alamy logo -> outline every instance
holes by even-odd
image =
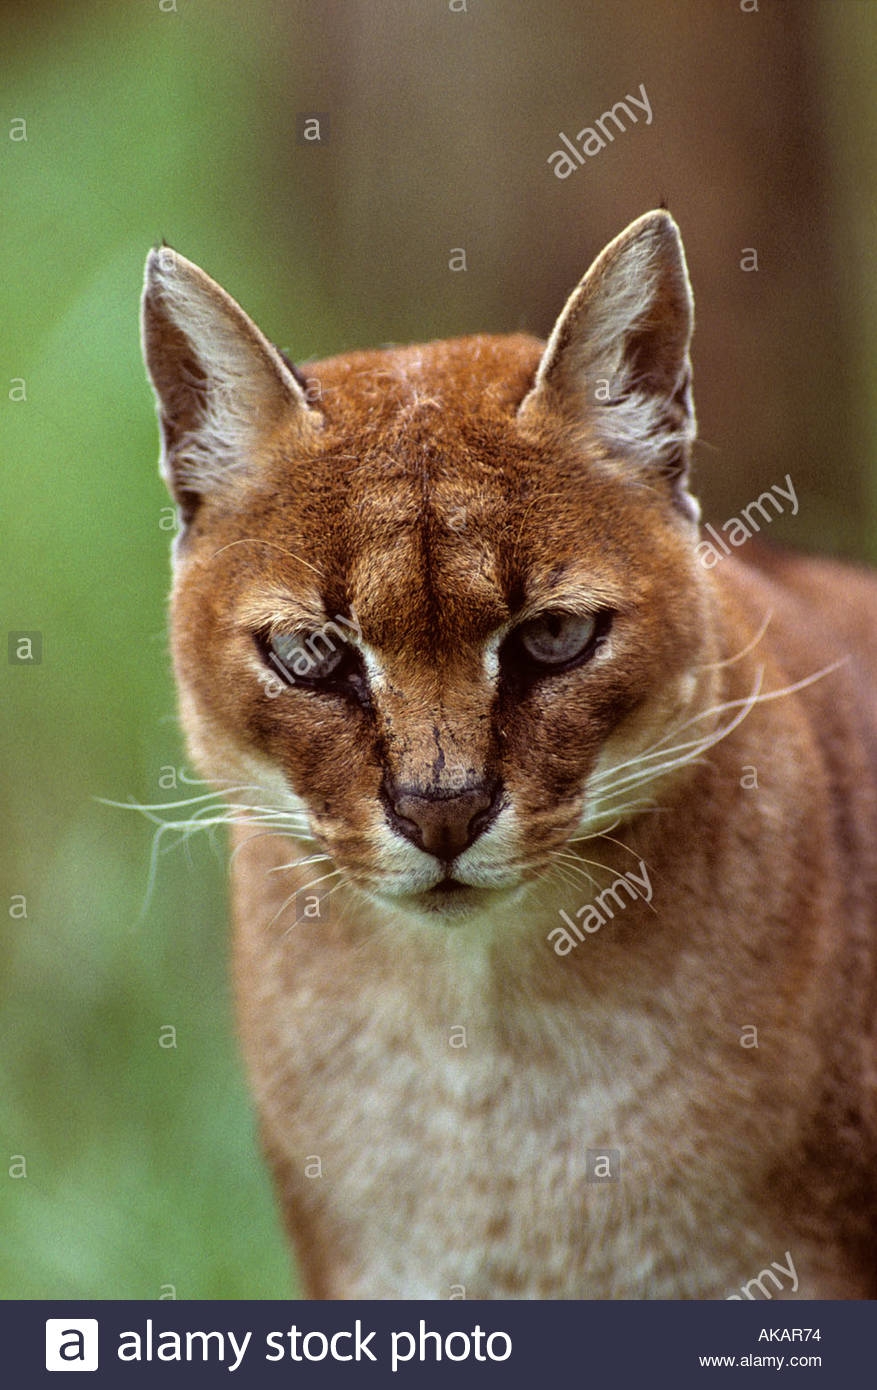
[[[547,158],[556,177],[564,179],[586,162],[586,158],[592,158],[613,141],[616,135],[624,132],[639,121],[634,106],[645,116],[645,124],[650,125],[654,117],[645,86],[641,83],[639,89],[640,97],[630,94],[597,117],[592,126],[587,126],[580,130],[575,137],[577,144],[563,131],[559,132],[559,138],[566,148],[553,151]]]
[[[593,935],[614,916],[612,903],[619,912],[638,898],[650,904],[652,896],[652,888],[645,862],[640,860],[639,872],[632,870],[619,877],[591,901],[577,910],[574,919],[563,908],[558,912],[566,925],[556,927],[547,934],[557,955],[567,955],[585,939],[585,935]],[[623,894],[629,895],[626,900]]]
[[[786,487],[776,484],[742,509],[740,515],[730,518],[721,525],[722,536],[710,523],[703,528],[711,535],[711,540],[701,540],[696,547],[696,553],[701,564],[706,568],[713,568],[723,556],[731,554],[731,547],[739,547],[749,540],[752,534],[761,531],[753,513],[758,514],[763,525],[770,524],[774,518],[785,511],[780,497],[791,503],[791,515],[796,516],[798,512],[798,499],[791,478],[787,473],[785,479]]]
[[[790,1251],[785,1252],[786,1265],[773,1260],[770,1267],[761,1270],[758,1275],[741,1286],[741,1292],[728,1295],[726,1301],[747,1299],[755,1301],[756,1296],[752,1289],[757,1288],[762,1298],[766,1300],[772,1299],[773,1293],[765,1284],[769,1279],[779,1293],[784,1287],[781,1275],[787,1275],[792,1293],[797,1293],[799,1285],[798,1275]]]
[[[46,1320],[46,1371],[96,1371],[98,1367],[98,1320],[91,1318],[57,1318]]]

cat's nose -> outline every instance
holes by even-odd
[[[429,791],[420,787],[385,787],[385,804],[391,825],[419,848],[444,861],[449,861],[465,851],[486,829],[497,813],[499,797],[499,781],[467,788],[456,793]]]

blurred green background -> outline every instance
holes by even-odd
[[[143,818],[97,800],[171,801],[188,794],[164,632],[171,516],[158,474],[155,417],[138,350],[138,298],[145,252],[161,237],[207,268],[298,361],[358,346],[483,330],[548,332],[564,298],[603,244],[637,214],[665,200],[683,228],[696,294],[695,385],[701,431],[696,480],[707,518],[721,521],[789,472],[802,502],[798,517],[777,519],[771,539],[877,560],[877,351],[875,68],[877,5],[865,0],[650,0],[622,5],[570,0],[538,8],[517,0],[286,0],[50,4],[33,1],[2,6],[0,416],[5,630],[41,634],[41,662],[3,665],[2,771],[6,806],[0,861],[0,1297],[13,1298],[289,1297],[295,1290],[258,1149],[236,1049],[229,987],[223,841],[200,837],[163,855],[145,908],[152,829]],[[562,182],[546,162],[562,130],[571,135],[643,83],[654,113]],[[297,120],[311,112],[329,113],[328,136],[319,146],[297,140]],[[757,249],[758,271],[740,270],[745,247]],[[457,248],[466,250],[466,271],[449,268]]]

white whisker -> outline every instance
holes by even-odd
[[[277,911],[267,924],[266,930],[270,930],[285,910],[300,894],[309,893],[319,884],[328,881],[334,877],[343,876],[343,870],[336,868],[327,874],[323,875],[296,889],[286,897]],[[331,890],[322,896],[324,901],[331,897]],[[297,918],[289,930],[298,925],[300,919]]]
[[[617,779],[617,773],[627,767],[641,768],[646,761],[653,758],[671,758],[670,762],[645,772],[655,776],[675,765],[681,766],[700,757],[703,753],[728,736],[747,716],[755,706],[796,693],[828,675],[846,663],[849,658],[842,658],[828,666],[790,685],[774,691],[760,692],[765,668],[758,667],[753,688],[749,695],[713,706],[697,713],[665,734],[641,754],[592,777],[592,784],[608,781],[613,789],[624,785],[629,779],[633,785],[648,778],[633,774],[628,778]],[[717,716],[736,709],[740,712],[727,725],[706,735],[669,748],[661,746],[670,738],[676,737],[686,729],[708,717]],[[686,755],[676,758],[677,753]]]
[[[309,865],[320,862],[332,862],[330,854],[320,853],[301,859],[290,861],[287,863],[273,866],[266,872],[271,873],[277,873],[285,870],[289,870]]]
[[[551,852],[554,857],[559,857],[573,861],[573,864],[582,871],[580,867],[586,864],[614,875],[615,870],[599,861],[588,859],[576,852],[554,849]]]
[[[317,844],[304,811],[234,801],[229,798],[263,790],[256,784],[229,784],[224,787],[189,797],[162,803],[143,803],[131,798],[125,802],[95,797],[99,803],[119,809],[137,811],[156,827],[151,846],[146,889],[138,920],[143,921],[152,900],[160,856],[183,847],[189,852],[189,843],[194,833],[207,831],[212,841],[212,832],[222,826],[267,827],[259,833],[281,836],[306,844]],[[164,813],[191,809],[190,815],[174,817]],[[181,776],[189,785],[200,784]],[[165,843],[169,834],[177,837]],[[240,845],[232,852],[232,860],[239,849]]]
[[[594,784],[615,778],[618,772],[627,767],[641,768],[643,763],[652,758],[663,758],[692,749],[698,750],[690,755],[694,759],[701,751],[728,735],[746,716],[757,701],[764,674],[764,667],[758,667],[755,682],[749,696],[707,708],[690,717],[681,724],[668,731],[658,740],[637,756],[595,775],[590,781]],[[676,737],[686,729],[708,717],[721,714],[742,707],[742,711],[725,730],[716,731],[670,748],[663,747],[667,740]],[[623,785],[624,779],[613,782],[614,786]],[[683,764],[688,758],[678,760]]]
[[[620,807],[612,801],[620,793],[625,795],[675,769],[701,762],[707,752],[732,734],[757,705],[786,697],[808,687],[841,667],[850,658],[841,658],[807,677],[776,690],[763,692],[764,666],[757,667],[752,688],[747,696],[725,701],[698,712],[669,730],[640,754],[594,775],[590,781],[589,790],[592,796],[586,817],[593,822],[604,816],[618,817],[637,808],[637,801],[625,803]],[[733,712],[733,717],[704,735],[666,746],[668,742],[707,718],[718,719]],[[572,844],[599,837],[602,832],[596,828],[568,842]],[[754,646],[763,635],[769,615],[756,637],[739,656],[728,660],[737,660]],[[608,829],[614,829],[618,823],[617,819]],[[652,806],[647,809],[659,810],[663,808]]]
[[[568,840],[568,845],[600,837],[606,833],[619,827],[629,812],[634,811],[644,814],[648,812],[663,812],[665,808],[657,807],[651,799],[641,798],[623,802],[620,806],[603,806],[604,801],[610,797],[611,792],[603,791],[593,802],[592,812],[616,817],[605,830],[594,829],[581,836],[576,836]]]
[[[555,872],[567,886],[577,890],[581,889],[581,878],[586,879],[595,890],[600,886],[592,875],[583,867],[574,870],[572,865],[556,862],[553,866]],[[551,851],[551,857],[556,861],[558,857],[558,851]]]
[[[735,664],[751,652],[762,640],[773,617],[772,609],[767,614],[756,634],[744,648],[735,655],[713,663],[705,663],[700,669],[705,670],[718,669]]]

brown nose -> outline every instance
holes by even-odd
[[[422,788],[400,787],[386,788],[385,803],[391,825],[419,848],[445,861],[450,861],[469,847],[483,832],[495,817],[498,807],[499,783],[483,784],[454,793],[427,792]]]

